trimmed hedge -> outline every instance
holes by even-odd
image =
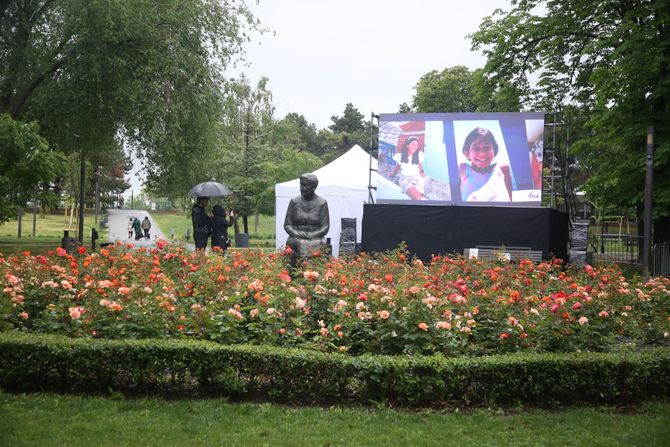
[[[475,358],[352,356],[263,346],[227,346],[204,341],[71,339],[63,336],[6,333],[0,333],[0,387],[17,391],[50,391],[151,393],[205,396],[254,397],[296,403],[357,403],[382,402],[402,406],[423,406],[501,404],[547,405],[585,403],[624,404],[670,395],[670,349],[658,348],[636,353],[515,354]]]

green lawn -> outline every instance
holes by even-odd
[[[33,211],[24,213],[22,221],[22,237],[18,239],[18,221],[15,219],[0,225],[0,252],[7,254],[18,251],[29,250],[33,252],[45,252],[59,246],[65,230],[69,230],[69,237],[77,237],[78,230],[74,218],[71,225],[63,214],[57,214],[37,215],[35,236],[32,236],[33,222]],[[100,241],[107,241],[107,230],[100,229],[101,214],[98,218],[98,226],[94,222],[94,210],[86,210],[84,222],[84,244],[90,246],[91,227],[96,227],[100,237]]]
[[[230,445],[235,446],[353,446],[361,445],[398,446],[650,446],[670,445],[670,403],[645,404],[633,413],[622,413],[610,408],[581,408],[556,411],[531,410],[508,412],[501,410],[480,410],[464,413],[452,410],[448,412],[409,412],[386,409],[375,410],[339,408],[290,408],[268,404],[230,403],[222,399],[188,400],[135,399],[52,395],[24,395],[0,394],[0,446],[133,446],[137,445],[190,446]]]
[[[184,242],[186,230],[189,229],[192,237],[192,227],[191,220],[188,214],[177,211],[150,211],[151,215],[162,231],[169,237],[171,233],[171,229],[174,229],[175,239]],[[248,218],[250,247],[274,247],[275,243],[275,223],[274,216],[259,215],[258,229],[255,228],[255,215]],[[234,239],[234,234],[231,228],[229,231],[229,238]],[[242,220],[240,217],[239,221],[240,231],[243,231]]]

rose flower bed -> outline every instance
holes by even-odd
[[[0,303],[2,329],[94,338],[195,338],[227,344],[266,344],[359,354],[410,354],[479,355],[518,351],[544,352],[615,351],[627,346],[667,345],[670,328],[670,279],[662,278],[626,280],[615,266],[570,268],[558,261],[535,264],[530,261],[512,263],[436,256],[429,265],[410,258],[402,248],[375,256],[363,254],[350,259],[313,258],[290,275],[282,253],[265,254],[259,251],[237,251],[225,257],[192,252],[161,242],[158,249],[147,250],[119,244],[92,254],[81,248],[74,256],[60,249],[45,256],[19,255],[0,258],[0,277],[4,283]]]

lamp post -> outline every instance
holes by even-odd
[[[81,150],[80,159],[80,177],[79,194],[78,233],[78,237],[79,243],[83,245],[84,237],[84,220],[85,198],[84,196],[85,192],[85,159],[84,152],[85,151]]]
[[[35,237],[36,233],[37,212],[37,201],[33,199],[33,221],[32,232],[32,236]]]
[[[96,177],[95,194],[95,224],[97,227],[98,221],[98,217],[100,205],[100,176],[103,166],[97,166],[95,172]]]
[[[21,206],[19,206],[18,209],[18,238],[20,239],[22,235],[22,218],[23,210]]]
[[[653,193],[653,168],[654,146],[654,125],[648,126],[647,133],[646,167],[644,205],[643,218],[644,223],[643,246],[643,264],[647,274],[652,273],[651,256],[652,209]]]

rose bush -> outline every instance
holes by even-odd
[[[119,243],[98,253],[78,252],[75,256],[60,249],[45,256],[24,253],[0,258],[0,278],[3,282],[0,304],[1,329],[65,334],[74,337],[133,338],[201,338],[226,343],[270,344],[351,353],[477,355],[516,351],[564,352],[569,351],[607,351],[646,345],[668,345],[670,328],[670,279],[656,278],[626,280],[615,266],[574,268],[559,261],[536,263],[527,260],[516,264],[493,260],[469,260],[459,257],[435,256],[429,264],[410,258],[403,248],[374,256],[363,254],[350,258],[312,258],[290,273],[284,255],[251,250],[230,252],[226,257],[187,250],[161,241],[158,248],[149,250]]]

